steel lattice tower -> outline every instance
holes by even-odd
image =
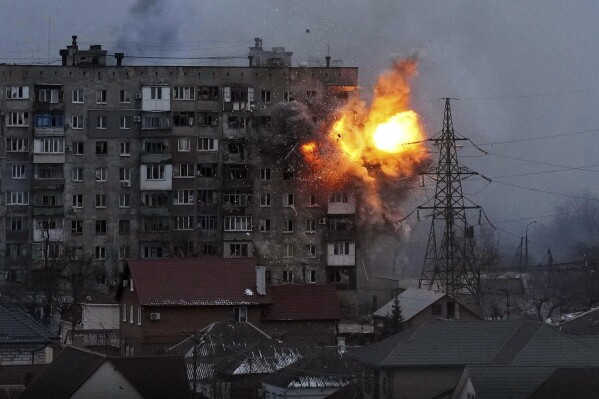
[[[432,141],[439,152],[439,159],[437,165],[423,175],[431,176],[436,182],[435,194],[432,205],[421,205],[418,209],[432,211],[431,218],[431,225],[422,273],[419,283],[420,288],[437,290],[453,296],[459,293],[478,293],[478,288],[472,274],[475,262],[472,239],[474,234],[473,227],[467,224],[466,210],[473,209],[481,209],[478,205],[467,206],[464,199],[461,182],[464,177],[478,174],[459,164],[457,153],[457,142],[469,140],[456,134],[453,127],[450,104],[450,99],[446,97],[443,126],[442,131],[428,141]]]

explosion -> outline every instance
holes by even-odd
[[[399,179],[413,176],[430,160],[423,142],[425,138],[417,113],[409,109],[410,91],[409,81],[417,73],[417,61],[414,57],[395,61],[390,70],[385,72],[378,78],[374,90],[373,100],[370,106],[357,99],[352,99],[339,110],[333,123],[321,133],[318,139],[313,139],[300,145],[301,152],[310,169],[311,176],[329,191],[339,190],[353,183],[362,186],[360,203],[370,222],[382,222],[396,218],[397,211],[381,200],[381,192],[393,186]]]

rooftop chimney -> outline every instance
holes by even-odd
[[[120,66],[122,65],[122,61],[124,57],[124,53],[122,52],[116,52],[114,56],[116,60],[116,66]]]
[[[69,53],[68,49],[61,49],[59,52],[60,55],[62,59],[62,66],[67,66],[67,58]]]
[[[330,66],[331,58],[332,57],[327,55],[325,58],[326,62],[326,67],[329,68]]]
[[[249,67],[252,67],[253,65],[253,61],[254,57],[253,55],[249,55],[248,57],[249,63]]]
[[[77,46],[77,37],[78,36],[74,35],[72,37],[72,46]]]

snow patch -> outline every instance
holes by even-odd
[[[245,295],[249,296],[253,296],[254,294],[252,290],[250,289],[245,289]]]

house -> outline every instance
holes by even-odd
[[[439,320],[425,323],[410,328],[372,345],[356,349],[352,356],[363,366],[364,394],[366,399],[383,398],[432,398],[444,393],[452,392],[458,384],[467,366],[501,366],[554,367],[599,366],[599,352],[592,346],[586,344],[543,323],[528,321],[453,321]]]
[[[251,323],[229,323],[218,322],[211,324],[169,349],[169,354],[184,355],[187,366],[187,371],[191,389],[208,398],[230,399],[235,398],[262,398],[259,391],[263,379],[268,375],[302,358],[299,350],[274,339]]]
[[[336,345],[337,328],[340,317],[340,311],[335,287],[331,285],[323,285],[304,284],[300,285],[269,286],[268,289],[272,302],[267,308],[261,319],[261,328],[269,334],[288,343],[316,345],[320,346],[329,345]]]
[[[401,307],[404,320],[403,324],[407,328],[418,325],[424,322],[438,319],[477,320],[482,318],[468,306],[444,293],[428,290],[408,288],[397,296]],[[384,319],[390,314],[391,316],[394,299],[393,299],[373,313],[375,332],[375,338],[380,337]]]
[[[92,399],[110,398],[115,397],[124,398],[163,399],[161,398],[186,399],[190,397],[183,358],[179,356],[141,357],[130,358],[112,357],[82,349],[68,346],[55,359],[23,392],[19,399],[39,398],[52,399],[81,398]]]
[[[116,297],[121,307],[121,353],[127,355],[152,354],[163,353],[184,338],[214,322],[249,322],[259,324],[261,315],[272,299],[265,289],[264,268],[257,265],[257,261],[252,258],[229,259],[225,258],[209,257],[160,260],[130,260],[126,266]]]
[[[323,399],[350,385],[357,380],[359,370],[347,354],[334,348],[321,348],[286,367],[279,370],[266,377],[263,382],[264,399],[295,398],[304,398]]]
[[[0,366],[34,364],[46,364],[52,362],[53,358],[53,344],[58,343],[59,337],[44,326],[35,320],[28,314],[17,308],[0,305]]]

